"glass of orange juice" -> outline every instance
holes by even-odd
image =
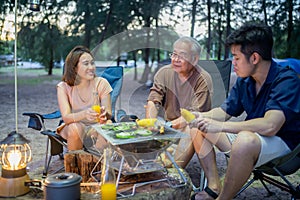
[[[116,194],[116,186],[115,184],[110,182],[107,182],[101,185],[101,200],[116,200],[117,195]]]
[[[95,112],[100,113],[101,112],[101,108],[98,94],[97,92],[93,92],[93,103],[92,108]]]
[[[111,169],[113,151],[112,150],[109,146],[108,148],[104,149],[103,154],[103,159],[101,177],[101,199],[104,200],[116,200],[117,194],[116,178],[114,169],[112,167]]]

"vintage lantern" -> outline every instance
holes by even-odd
[[[30,7],[29,8],[30,10],[35,11],[40,11],[40,0],[29,0]]]
[[[29,187],[25,185],[25,181],[30,179],[26,171],[26,167],[27,163],[31,160],[31,150],[29,145],[29,141],[20,134],[19,135],[16,131],[12,131],[3,141],[0,142],[0,163],[2,166],[2,173],[0,179],[0,197],[14,197],[18,196],[23,195],[29,192]]]

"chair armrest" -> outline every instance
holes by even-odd
[[[31,128],[37,130],[41,130],[44,126],[44,119],[42,115],[38,113],[23,113],[24,116],[29,116],[28,128]]]
[[[41,134],[55,138],[66,143],[68,141],[54,131],[48,130],[44,131],[41,131]]]
[[[44,114],[43,117],[45,119],[56,119],[61,117],[61,115],[60,111],[55,111],[55,112],[47,114]]]
[[[56,119],[61,117],[61,115],[60,111],[56,111],[51,113],[42,115],[43,114],[35,113],[23,113],[24,116],[29,116],[28,128],[31,128],[37,130],[41,130],[41,129],[45,130],[44,119]],[[61,125],[61,122],[60,123]]]

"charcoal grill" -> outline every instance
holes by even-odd
[[[129,196],[134,195],[135,188],[147,184],[164,181],[168,182],[172,188],[186,186],[187,180],[174,160],[166,149],[176,142],[181,138],[189,136],[167,126],[164,126],[164,132],[161,134],[159,129],[152,129],[152,135],[144,136],[137,135],[133,138],[121,139],[116,137],[116,133],[121,131],[114,129],[108,129],[106,125],[97,124],[92,127],[109,142],[111,146],[114,150],[112,166],[114,169],[118,171],[117,184],[118,186],[121,174],[126,176],[130,175],[160,171],[164,171],[168,174],[167,169],[160,155],[165,152],[169,159],[177,170],[181,180],[176,183],[166,176],[160,179],[135,184],[132,188],[132,192]],[[119,123],[115,123],[111,125],[117,127],[127,125],[132,128],[126,131],[133,131],[140,128],[133,122],[123,122]],[[128,195],[118,194],[123,197],[128,197]]]

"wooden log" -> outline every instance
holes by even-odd
[[[65,171],[75,173],[81,176],[82,176],[82,182],[86,182],[90,180],[93,169],[99,160],[99,157],[98,157],[87,152],[82,150],[77,150],[79,151],[73,151],[66,153],[64,157],[64,161]],[[100,171],[101,169],[101,165],[97,165],[94,171]]]

